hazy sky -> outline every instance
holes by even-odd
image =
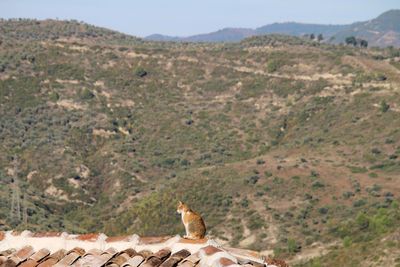
[[[52,18],[81,20],[95,25],[102,26],[138,36],[144,36],[154,33],[183,36],[214,31],[226,27],[248,27],[253,28],[275,22],[284,22],[289,21],[330,24],[343,24],[371,19],[390,9],[400,9],[400,0],[0,0],[0,18],[34,18],[41,19]]]

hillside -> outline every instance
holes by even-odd
[[[241,28],[227,28],[214,32],[186,37],[175,37],[158,34],[154,34],[146,37],[145,40],[158,41],[187,42],[239,42],[249,37],[270,34],[281,34],[300,37],[307,34],[322,34],[326,37],[329,37],[346,28],[346,25],[329,25],[307,24],[291,22],[289,23],[276,23],[263,26],[255,29]]]
[[[400,47],[400,10],[391,10],[382,14],[376,18],[365,22],[358,22],[347,25],[331,25],[311,24],[292,22],[268,24],[255,29],[235,28],[227,28],[211,33],[195,35],[187,37],[174,37],[157,34],[148,36],[144,39],[155,41],[193,42],[239,42],[251,36],[260,36],[268,34],[277,34],[301,37],[305,35],[315,35],[322,34],[326,42],[339,44],[344,43],[347,37],[354,36],[358,38],[367,40],[371,46],[386,47],[391,46]]]
[[[339,32],[335,35],[335,42],[344,42],[345,38],[349,36],[355,36],[369,41],[370,45],[374,46],[385,47],[389,46],[400,47],[400,10],[391,10],[384,13],[375,19],[365,22],[354,23],[344,30]]]
[[[373,266],[398,264],[399,240],[396,235],[399,229],[400,113],[400,51],[395,49],[363,49],[312,43],[299,38],[276,35],[250,38],[235,44],[216,44],[144,42],[132,37],[123,37],[120,44],[113,32],[97,37],[52,38],[53,27],[68,26],[72,22],[48,21],[44,24],[31,21],[1,21],[0,27],[10,29],[2,32],[0,82],[0,230],[29,228],[33,231],[102,232],[111,235],[134,233],[146,235],[173,235],[185,231],[176,212],[176,200],[182,199],[204,215],[210,236],[229,245],[271,253],[305,266],[331,266],[345,257],[357,266],[366,263]],[[41,37],[25,37],[32,32]],[[309,258],[325,255],[310,262]]]

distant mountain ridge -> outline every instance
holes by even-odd
[[[225,28],[214,32],[183,37],[155,34],[145,37],[146,40],[159,41],[190,42],[238,42],[248,37],[269,34],[281,34],[295,36],[300,36],[314,34],[322,34],[326,40],[336,43],[344,42],[346,37],[353,36],[367,40],[373,46],[400,46],[400,10],[391,10],[382,14],[375,19],[364,22],[358,22],[346,25],[332,25],[312,24],[292,22],[278,23],[269,24],[255,29],[243,28]]]
[[[371,46],[391,46],[400,47],[400,10],[391,10],[382,14],[376,18],[365,22],[359,22],[351,24],[349,27],[339,32],[334,35],[335,40],[333,40],[337,43],[344,42],[345,38],[349,36],[355,36],[367,40]]]

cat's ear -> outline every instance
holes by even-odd
[[[182,205],[184,203],[181,201],[179,201],[179,205]]]

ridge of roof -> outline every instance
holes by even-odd
[[[190,257],[196,257],[200,260],[194,264],[202,267],[213,266],[221,267],[226,266],[273,266],[286,267],[288,265],[282,261],[274,261],[263,256],[259,253],[254,251],[236,248],[224,247],[214,240],[206,238],[198,240],[191,240],[182,238],[178,235],[174,236],[148,237],[141,237],[135,234],[131,235],[113,237],[109,237],[102,233],[80,234],[71,234],[64,232],[53,232],[33,233],[27,230],[20,232],[14,231],[0,232],[0,267],[4,261],[20,262],[30,262],[30,266],[39,266],[34,264],[42,256],[48,257],[58,253],[62,256],[52,258],[55,263],[59,261],[77,260],[81,262],[89,261],[102,262],[106,263],[118,256],[124,254],[120,260],[133,261],[143,259],[141,263],[147,261],[151,255],[166,253],[165,251],[169,251],[169,256],[181,253],[191,255],[179,260],[188,262]],[[178,262],[176,258],[165,258],[165,263]],[[130,254],[124,255],[128,251],[135,251]],[[160,266],[163,267],[175,267],[176,265],[170,266]],[[143,267],[159,267],[147,265]],[[141,257],[133,259],[137,256]]]

